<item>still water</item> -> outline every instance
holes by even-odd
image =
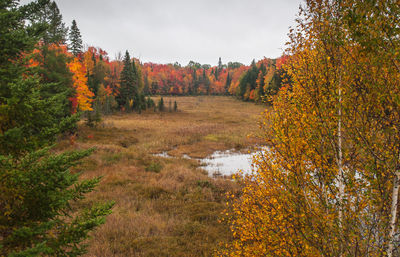
[[[203,169],[207,171],[210,176],[229,176],[236,173],[240,170],[243,171],[244,174],[252,172],[252,158],[258,152],[252,153],[244,153],[231,150],[226,151],[217,151],[210,155],[205,158],[197,159],[201,164]],[[154,155],[166,158],[174,158],[166,152],[160,153]],[[185,154],[181,158],[191,159],[195,159]]]
[[[229,176],[241,170],[245,173],[251,173],[251,168],[252,158],[255,153],[245,153],[235,152],[231,150],[227,151],[216,151],[211,155],[205,158],[200,160],[201,164],[205,166],[201,167],[207,171],[208,171],[209,175],[216,175]]]

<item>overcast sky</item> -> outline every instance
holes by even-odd
[[[216,66],[219,56],[225,64],[229,61],[238,61],[248,65],[253,58],[257,60],[263,57],[276,58],[282,54],[290,26],[293,26],[299,6],[302,0],[55,0],[68,27],[75,18],[85,44],[101,47],[109,53],[110,58],[114,58],[119,51],[123,53],[127,50],[134,56],[139,58],[142,62],[171,63],[176,61],[185,65],[191,60]],[[31,2],[28,0],[22,0],[21,3]]]

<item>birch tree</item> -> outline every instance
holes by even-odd
[[[264,128],[266,142],[271,148],[254,160],[256,170],[254,174],[239,180],[243,185],[242,195],[230,197],[226,214],[236,240],[220,254],[231,256],[394,256],[398,254],[398,210],[400,126],[399,28],[399,4],[395,1],[376,1],[334,0],[313,1],[309,0],[301,10],[296,28],[291,30],[287,53],[290,57],[285,69],[290,79],[273,100],[273,111],[265,114]]]

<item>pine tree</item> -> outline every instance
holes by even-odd
[[[42,39],[45,44],[50,44],[54,43],[59,44],[63,44],[66,42],[68,30],[62,20],[62,16],[59,10],[57,5],[54,1],[46,0],[38,0],[34,8],[32,8],[33,12],[31,16],[30,21],[34,24],[38,24],[42,25],[45,30],[42,36]]]
[[[158,103],[158,110],[161,112],[163,112],[165,109],[163,97],[161,97]]]
[[[30,68],[21,56],[23,52],[28,53],[34,46],[37,39],[41,37],[39,33],[32,37],[33,30],[38,23],[27,26],[25,15],[31,15],[30,9],[25,7],[15,8],[17,0],[3,3],[0,18],[0,27],[2,42],[0,49],[1,73],[0,110],[0,207],[0,256],[75,256],[84,254],[86,245],[82,243],[88,238],[88,233],[103,222],[106,215],[110,213],[112,203],[96,205],[88,209],[72,210],[71,204],[85,198],[85,194],[93,190],[100,179],[80,180],[77,172],[70,172],[70,168],[75,166],[78,161],[90,154],[92,150],[54,154],[47,148],[42,146],[53,144],[62,127],[77,121],[69,116],[61,118],[57,116],[61,108],[59,99],[64,99],[65,94],[55,92],[50,96],[42,95],[43,88],[55,85],[41,82],[37,69]],[[33,9],[38,7],[36,2],[29,5]]]
[[[146,100],[147,109],[149,109],[153,107],[155,106],[153,105],[155,105],[153,100],[148,96]]]
[[[171,100],[169,100],[168,109],[169,112],[172,112],[172,104]]]
[[[123,69],[121,73],[120,82],[119,94],[118,94],[116,99],[120,107],[125,106],[126,106],[128,100],[134,99],[134,98],[138,91],[137,88],[136,74],[136,69],[135,64],[131,62],[130,56],[128,51],[126,51],[125,56],[123,63],[124,64]]]
[[[29,68],[26,62],[30,59],[35,59],[37,55],[29,55],[22,59],[21,53],[31,51],[36,43],[43,36],[41,26],[38,22],[30,24],[29,31],[22,23],[32,14],[27,7],[12,12],[9,8],[17,1],[10,1],[5,8],[6,15],[0,17],[1,26],[2,44],[0,48],[1,55],[0,84],[0,104],[1,108],[0,131],[0,154],[10,154],[17,155],[49,144],[54,141],[58,133],[64,132],[73,128],[78,120],[78,116],[71,116],[71,105],[68,99],[73,94],[72,83],[72,75],[66,65],[67,57],[61,54],[57,55],[55,50],[50,50],[44,46],[41,50],[44,58],[41,67]],[[36,10],[38,4],[32,3],[28,6]]]
[[[259,70],[256,65],[254,58],[253,60],[250,67],[250,68],[244,75],[241,79],[239,85],[237,94],[241,99],[245,100],[249,100],[249,95],[248,95],[250,91],[256,88],[256,83],[258,75]]]
[[[75,56],[78,56],[82,51],[82,40],[80,32],[78,28],[75,20],[73,20],[72,23],[69,34],[69,39],[70,43],[69,48]]]
[[[232,81],[232,79],[229,72],[228,72],[225,85],[224,87],[225,91],[225,94],[229,94],[229,88]]]
[[[151,95],[149,84],[149,80],[147,75],[145,75],[144,78],[144,82],[143,93],[146,95]]]
[[[81,243],[88,238],[88,232],[104,222],[104,216],[110,213],[112,203],[94,206],[90,209],[82,210],[70,220],[66,218],[72,214],[70,204],[84,198],[84,194],[91,192],[99,182],[99,178],[78,181],[79,173],[72,173],[68,170],[75,165],[82,158],[90,154],[93,150],[77,152],[72,152],[55,155],[49,153],[47,148],[26,155],[18,161],[9,156],[0,156],[0,202],[3,207],[0,217],[0,234],[2,238],[0,245],[0,256],[76,256],[85,253],[86,245]]]
[[[192,95],[197,95],[198,91],[199,83],[199,79],[198,79],[196,70],[194,68],[193,73],[193,88]]]
[[[210,81],[207,75],[206,74],[206,70],[207,69],[203,68],[203,72],[202,81],[206,91],[207,96],[210,92]]]
[[[218,80],[218,78],[223,69],[223,66],[222,61],[220,56],[219,58],[217,70],[215,74],[216,80]]]

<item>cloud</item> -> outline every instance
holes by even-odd
[[[281,55],[290,25],[292,27],[301,0],[154,0],[56,0],[66,24],[70,26],[72,19],[76,20],[85,43],[100,47],[107,51],[112,59],[120,51],[129,50],[135,57],[139,57],[143,62],[172,63],[176,61],[185,65],[191,60],[214,65],[218,62],[218,57],[222,57],[223,62],[236,61],[248,64],[253,59],[259,59],[264,56],[274,58]],[[30,2],[26,0],[21,3]]]

